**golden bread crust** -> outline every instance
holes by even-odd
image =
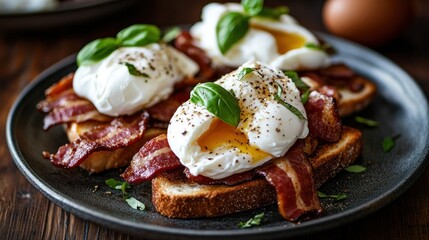
[[[165,129],[152,128],[148,128],[145,133],[143,137],[138,141],[129,146],[111,151],[102,151],[93,153],[79,166],[88,171],[92,173],[97,173],[116,168],[127,166],[130,162],[133,156],[137,153],[144,143],[148,141],[154,137],[159,135],[165,133]],[[74,123],[69,123],[66,128],[66,133],[70,142],[75,141],[83,133],[88,131],[99,123],[93,122]]]
[[[172,218],[188,218],[211,217],[220,216],[234,213],[257,208],[270,204],[276,203],[277,200],[274,188],[264,179],[260,178],[233,186],[221,185],[201,185],[187,181],[182,178],[172,178],[165,174],[161,174],[152,180],[152,201],[155,208],[160,214]],[[361,152],[362,146],[361,133],[359,130],[344,126],[341,139],[336,143],[331,143],[325,144],[317,149],[316,154],[310,160],[314,168],[314,178],[316,186],[319,187],[326,181],[358,158]]]

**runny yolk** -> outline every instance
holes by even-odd
[[[248,154],[252,157],[251,163],[254,164],[271,155],[259,149],[249,145],[246,135],[236,128],[216,118],[212,123],[207,131],[201,135],[197,142],[203,151],[212,152],[216,152],[216,148],[223,146],[227,147],[236,148],[240,150],[240,152]]]
[[[278,51],[279,54],[283,54],[293,49],[299,48],[304,46],[305,42],[305,38],[298,34],[294,33],[289,33],[273,29],[268,28],[261,26],[252,26],[253,28],[265,31],[271,34],[275,39],[277,45]]]

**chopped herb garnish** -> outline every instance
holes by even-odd
[[[150,77],[148,74],[141,72],[132,64],[127,62],[121,62],[121,64],[125,65],[127,67],[128,71],[130,74],[131,75],[139,77],[143,77],[148,78]]]
[[[264,213],[261,213],[254,216],[254,217],[249,219],[248,221],[244,222],[240,222],[238,225],[238,227],[243,228],[248,228],[256,225],[260,225],[261,222],[263,217],[264,217]]]
[[[170,42],[176,38],[177,38],[179,34],[180,36],[181,30],[182,32],[181,28],[177,27],[173,27],[166,30],[163,36],[163,41],[167,43]]]
[[[351,165],[343,169],[345,170],[345,171],[353,173],[358,173],[363,172],[367,169],[366,168],[360,165]]]
[[[315,50],[324,51],[325,49],[320,45],[313,43],[308,43],[304,45],[306,46],[304,47]]]
[[[329,195],[319,191],[317,193],[319,198],[323,199],[325,198],[334,199],[335,201],[339,201],[343,200],[347,198],[347,195],[344,193],[342,193],[337,195],[333,194],[335,195]]]
[[[264,7],[258,14],[257,16],[262,17],[276,19],[276,20],[280,18],[281,15],[286,14],[289,12],[289,8],[285,6],[279,6],[281,7],[272,8],[268,8]]]
[[[400,137],[400,135],[397,135],[393,137],[385,137],[383,140],[382,147],[384,152],[386,153],[392,150],[395,145],[395,143],[396,139]]]
[[[133,197],[129,196],[128,192],[127,194],[127,189],[131,188],[131,187],[127,182],[119,181],[113,178],[109,178],[111,179],[107,179],[105,182],[110,188],[123,191],[122,192],[123,198],[127,203],[130,206],[135,209],[139,210],[143,210],[145,209],[145,205],[144,204]]]
[[[304,91],[308,90],[310,87],[302,81],[302,80],[299,76],[297,72],[293,71],[284,71],[283,73],[292,80],[298,89]]]
[[[295,85],[300,91],[302,93],[301,96],[301,102],[304,104],[308,101],[309,95],[311,91],[310,92],[310,87],[304,82],[302,80],[299,76],[297,72],[293,71],[284,71],[283,73],[293,81]]]
[[[255,71],[255,70],[256,69],[252,68],[244,67],[246,68],[241,68],[243,69],[239,72],[238,76],[238,80],[240,80],[248,74]]]
[[[378,126],[378,122],[370,119],[359,116],[356,116],[355,119],[356,122],[366,125],[370,127],[376,127]]]
[[[145,209],[145,205],[144,204],[133,197],[129,197],[124,200],[128,203],[128,205],[137,210],[143,210]]]
[[[119,181],[113,178],[109,178],[111,179],[107,179],[105,182],[109,187],[113,189],[120,190],[128,187],[129,189],[130,187],[127,182]],[[123,187],[124,186],[126,187]],[[124,193],[124,190],[123,191]]]
[[[284,101],[281,97],[283,90],[281,86],[277,82],[278,88],[278,90],[276,95],[274,95],[275,100],[277,101],[293,113],[300,119],[302,120],[306,120],[306,119],[302,113],[296,108],[290,104]]]
[[[308,102],[310,93],[311,91],[312,90],[308,89],[302,94],[301,95],[301,101],[304,105],[305,104]]]

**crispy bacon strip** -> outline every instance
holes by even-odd
[[[144,134],[149,118],[148,113],[144,112],[143,113],[134,115],[129,117],[120,118],[116,118],[109,123],[111,124],[105,124],[97,126],[85,133],[78,139],[74,142],[61,146],[55,154],[51,154],[45,151],[43,152],[43,156],[51,161],[54,165],[66,168],[71,168],[80,165],[91,153],[99,151],[109,151],[128,146],[139,140]]]
[[[182,166],[179,160],[176,156],[171,150],[168,143],[166,134],[162,134],[152,139],[145,144],[133,158],[130,165],[121,176],[128,182],[133,183],[138,183],[150,180],[154,177],[161,172],[172,169],[177,168]]]
[[[189,99],[191,90],[192,90],[192,87],[187,87],[177,91],[176,91],[167,99],[147,109],[147,110],[152,118],[160,121],[168,123],[179,106],[183,103]]]
[[[274,162],[257,169],[257,173],[265,177],[269,183],[275,187],[277,195],[278,206],[280,214],[287,220],[293,222],[311,217],[320,214],[322,210],[312,176],[312,167],[307,159],[303,149],[303,142],[299,141],[286,153],[285,157],[274,160]]]
[[[185,54],[196,62],[199,66],[200,70],[199,77],[207,80],[213,78],[214,72],[211,66],[211,59],[206,55],[205,51],[198,47],[193,44],[193,39],[191,35],[188,31],[182,31],[180,35],[175,39],[174,43],[174,47]]]
[[[49,88],[45,91],[46,99],[37,104],[37,109],[48,114],[44,117],[44,124],[43,128],[46,130],[58,124],[70,122],[82,122],[90,120],[93,120],[101,122],[110,122],[112,118],[102,114],[97,111],[93,104],[89,101],[76,95],[72,87],[73,74],[69,74],[61,79],[60,81]]]
[[[308,102],[305,104],[306,114],[307,112],[308,125],[310,133],[313,137],[317,137],[325,141],[334,142],[338,141],[341,136],[341,120],[339,116],[335,101],[332,97],[322,94],[316,91],[310,93]]]

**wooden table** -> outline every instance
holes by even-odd
[[[0,239],[129,239],[134,237],[92,223],[67,212],[52,203],[32,186],[15,166],[6,144],[5,133],[6,119],[10,108],[18,95],[27,84],[45,69],[60,60],[76,52],[86,43],[93,39],[113,35],[119,30],[133,23],[152,23],[163,26],[181,23],[190,23],[199,20],[200,10],[206,1],[182,1],[178,3],[165,0],[161,1],[144,1],[136,7],[84,25],[67,27],[48,31],[0,32],[0,101],[2,105],[0,112]],[[424,172],[413,186],[400,197],[384,208],[362,219],[342,227],[307,236],[308,239],[429,239],[429,167]],[[429,40],[429,4],[423,0],[417,2],[419,7],[415,21],[398,39],[375,50],[392,60],[412,76],[425,91],[429,94],[429,63],[427,38]],[[293,14],[304,26],[320,31],[325,31],[321,21],[322,0],[297,0],[287,2]],[[268,1],[268,4],[279,5],[280,1]]]

